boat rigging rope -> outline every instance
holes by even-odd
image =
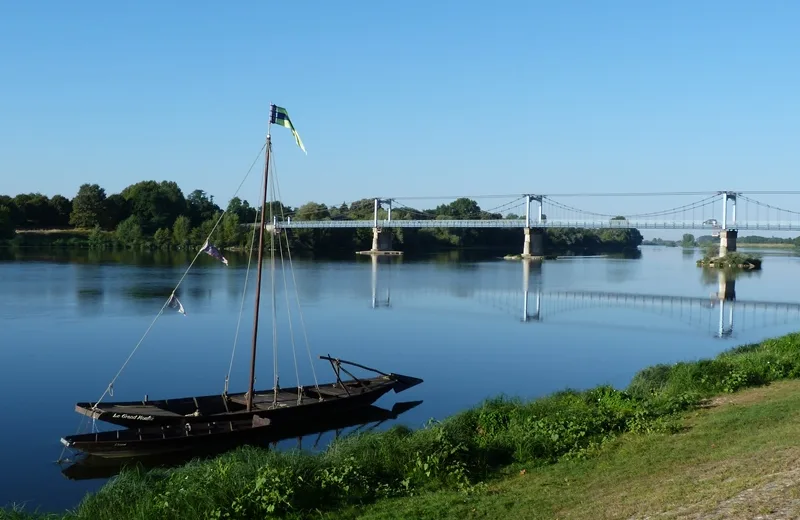
[[[285,301],[286,301],[287,318],[289,327],[290,342],[292,347],[292,352],[298,392],[299,395],[301,391],[301,385],[298,368],[294,335],[292,324],[291,311],[289,299],[289,289],[285,269],[283,249],[283,243],[281,239],[281,234],[285,234],[283,232],[273,228],[273,234],[278,233],[278,249],[280,254],[281,268],[283,280]],[[275,174],[272,178],[273,189],[273,193],[275,193]]]
[[[279,384],[278,351],[277,318],[276,292],[275,275],[275,246],[274,242],[275,236],[275,230],[274,225],[275,221],[274,206],[270,201],[269,206],[270,221],[273,226],[270,235],[271,281],[271,307],[273,350],[273,401],[272,406],[277,408],[277,400]],[[270,159],[274,156],[270,147]]]
[[[223,395],[227,395],[229,387],[229,382],[233,366],[243,312],[246,297],[246,293],[251,266],[256,234],[258,228],[259,214],[256,210],[253,226],[253,230],[248,257],[248,262],[246,271],[242,296],[233,345],[229,368],[225,380]],[[260,194],[263,190],[264,181],[262,176],[259,192]]]
[[[315,389],[319,392],[319,385],[310,348],[310,344],[305,324],[299,296],[299,291],[295,273],[293,268],[293,264],[289,242],[288,233],[280,233],[285,235],[286,239],[288,261],[293,283],[298,312],[307,352],[313,376]],[[282,200],[279,181],[277,174],[277,169],[274,162],[274,156],[271,156],[273,167],[273,176],[275,180],[275,199]],[[280,204],[281,219],[285,221],[283,204]]]
[[[152,329],[158,319],[163,313],[165,309],[193,266],[197,259],[202,253],[202,248],[196,254],[191,262],[179,280],[177,284],[143,335],[133,349],[117,373],[106,388],[102,395],[92,407],[93,408],[100,404],[104,397],[113,391],[113,385],[125,368],[146,337]],[[265,143],[253,161],[250,167],[231,198],[235,197],[238,194],[259,158],[266,147]],[[205,240],[209,240],[219,225],[227,211],[227,207],[220,215]]]

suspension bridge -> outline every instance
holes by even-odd
[[[373,218],[369,220],[328,219],[322,220],[274,219],[270,229],[292,229],[373,228],[373,241],[371,250],[365,253],[379,254],[391,251],[391,234],[383,231],[398,228],[470,228],[520,229],[524,231],[522,258],[536,258],[544,255],[543,233],[548,228],[620,229],[675,230],[701,230],[720,238],[720,254],[735,250],[738,231],[800,231],[800,211],[778,207],[758,200],[756,196],[774,194],[800,196],[800,192],[755,192],[715,191],[711,192],[588,194],[569,193],[549,195],[523,194],[500,206],[484,211],[500,216],[514,209],[521,209],[525,217],[470,219],[447,219],[414,209],[402,202],[413,198],[374,198]],[[698,200],[667,209],[629,214],[617,212],[601,212],[585,210],[560,202],[559,198],[573,197],[654,196],[695,196]],[[403,218],[392,218],[392,208],[403,209]],[[491,195],[482,198],[505,196]]]
[[[506,315],[516,317],[521,323],[540,323],[554,320],[564,315],[580,313],[591,310],[618,309],[632,309],[676,320],[696,329],[702,329],[716,338],[733,338],[734,322],[740,332],[766,327],[800,323],[800,303],[775,301],[745,300],[736,298],[735,280],[720,271],[716,291],[710,291],[708,297],[701,297],[607,291],[549,289],[543,288],[540,280],[530,284],[531,271],[536,267],[529,261],[523,261],[523,270],[519,286],[463,288],[445,285],[406,286],[394,287],[388,281],[379,284],[377,257],[372,257],[371,283],[372,291],[370,303],[375,310],[407,305],[443,296],[472,300],[483,308],[488,308]]]

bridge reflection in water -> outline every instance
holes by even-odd
[[[773,301],[741,300],[736,298],[736,281],[734,276],[717,271],[717,290],[709,293],[708,297],[698,297],[604,291],[584,291],[545,289],[542,284],[541,262],[521,260],[521,283],[519,288],[505,287],[477,287],[466,290],[455,286],[392,287],[388,277],[379,277],[379,264],[392,260],[373,256],[371,260],[371,306],[376,309],[392,307],[392,301],[403,301],[407,297],[442,296],[469,297],[498,311],[520,317],[522,323],[539,323],[572,311],[611,308],[623,308],[640,310],[680,320],[690,325],[711,331],[714,338],[732,338],[735,322],[739,331],[787,324],[796,321],[800,322],[800,303]]]

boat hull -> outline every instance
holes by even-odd
[[[214,395],[154,401],[110,402],[97,405],[93,403],[77,403],[76,411],[93,419],[129,428],[207,423],[211,421],[226,421],[249,420],[255,416],[269,419],[273,425],[296,421],[308,416],[322,418],[354,408],[370,405],[390,391],[400,392],[423,381],[416,378],[394,374],[388,374],[383,376],[355,381],[331,383],[319,386],[319,391],[315,388],[300,389],[303,397],[298,403],[298,388],[279,389],[277,398],[272,390],[256,391],[252,410],[246,410],[246,394]]]
[[[179,426],[149,427],[84,434],[71,435],[63,438],[62,442],[65,446],[102,459],[123,459],[147,457],[156,455],[205,452],[221,453],[242,444],[261,444],[374,422],[395,419],[401,414],[418,405],[421,401],[398,403],[390,410],[369,405],[325,419],[309,416],[304,420],[281,424],[276,424],[264,417],[256,416],[251,420],[243,419],[238,420]]]

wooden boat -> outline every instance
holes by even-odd
[[[165,454],[182,454],[188,452],[189,457],[199,454],[217,454],[244,444],[256,444],[261,445],[287,439],[376,422],[380,423],[395,419],[403,413],[419,405],[421,401],[397,403],[389,410],[372,405],[357,408],[324,418],[308,416],[301,420],[276,423],[256,415],[249,420],[245,419],[157,427],[153,426],[67,436],[61,440],[66,446],[90,455],[89,464],[96,459],[127,459],[149,457]],[[94,466],[109,466],[105,462],[95,463]]]
[[[334,365],[338,381],[313,388],[298,387],[279,389],[276,393],[273,389],[255,392],[251,410],[247,409],[247,397],[246,393],[210,395],[173,399],[102,403],[78,403],[75,410],[91,418],[122,426],[139,428],[145,425],[171,426],[187,424],[200,424],[212,421],[247,421],[254,417],[267,418],[276,423],[296,420],[308,415],[323,417],[357,407],[370,405],[389,391],[401,392],[421,382],[418,378],[396,374],[387,374],[349,361],[320,356]],[[355,365],[381,374],[377,377],[342,380],[339,372],[342,364]]]
[[[229,370],[223,391],[218,395],[187,396],[166,399],[116,402],[103,401],[106,396],[113,396],[113,385],[154,324],[155,319],[98,401],[77,403],[75,410],[89,418],[135,429],[111,434],[92,437],[71,436],[62,438],[64,447],[112,456],[155,445],[159,451],[185,449],[210,440],[245,437],[248,432],[266,427],[283,427],[290,424],[326,419],[346,411],[368,406],[390,391],[400,392],[423,382],[419,378],[384,372],[356,363],[329,356],[319,356],[330,362],[336,377],[334,382],[319,384],[314,371],[314,385],[279,388],[276,353],[272,388],[256,391],[254,387],[259,324],[262,273],[264,260],[268,186],[270,177],[271,136],[268,129],[264,151],[265,159],[258,230],[258,257],[254,315],[248,391],[228,394]],[[270,104],[269,126],[277,124],[291,129],[299,146],[305,150],[285,109]],[[285,233],[271,227],[269,248],[272,270],[275,265],[275,250],[284,247],[280,240],[285,237],[287,250],[289,243]],[[175,294],[188,269],[156,316],[160,317],[166,307],[173,307],[186,316],[185,310]],[[197,255],[206,253],[227,265],[227,261],[219,250],[209,243],[210,235]],[[342,365],[357,367],[378,374],[368,378],[358,378]],[[275,279],[273,274],[272,294],[273,320],[275,316]],[[353,379],[343,381],[342,371]]]

